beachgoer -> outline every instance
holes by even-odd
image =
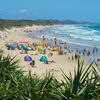
[[[87,54],[87,56],[90,56],[90,51],[88,51]]]
[[[67,49],[67,46],[65,41],[64,48],[65,49]]]
[[[49,64],[49,62],[47,61],[45,61],[44,64]]]
[[[29,64],[33,67],[35,66],[35,60],[31,60],[33,61]]]
[[[46,54],[46,50],[44,48],[43,54]]]
[[[56,46],[57,44],[57,38],[54,38],[54,42]]]
[[[96,54],[98,52],[98,48],[96,48]]]
[[[52,57],[53,53],[50,52],[48,55],[50,57]]]
[[[78,53],[78,47],[76,50],[76,53]]]
[[[83,56],[85,56],[85,52],[83,50]]]
[[[81,54],[81,51],[79,51],[79,54]]]
[[[75,61],[78,57],[78,56],[75,52]]]
[[[74,60],[73,54],[72,56],[72,60]]]
[[[93,49],[93,56],[95,52],[95,49]]]
[[[27,54],[28,52],[28,50],[25,50],[24,53]]]
[[[97,58],[97,62],[99,62],[100,60],[99,58]]]

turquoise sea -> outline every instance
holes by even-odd
[[[55,37],[59,39],[60,40],[71,43],[83,45],[93,46],[95,45],[99,47],[100,47],[100,25],[61,25],[63,26],[53,27],[55,28],[50,28],[46,30],[44,30],[37,34],[38,38],[40,34],[41,35],[44,35],[45,37],[50,39]]]
[[[45,36],[46,40],[47,38],[47,43],[49,40],[49,43],[51,42],[52,46],[54,42],[52,41],[50,41],[52,38],[52,40],[56,37],[60,42],[65,42],[69,45],[70,49],[74,50],[74,51],[78,48],[80,50],[84,49],[84,48],[91,51],[94,47],[95,46],[97,47],[100,52],[100,49],[100,25],[88,24],[90,25],[86,24],[88,25],[84,24],[84,25],[81,24],[75,24],[71,25],[61,25],[46,29],[47,30],[42,30],[33,35],[34,34],[29,34],[30,37],[34,38],[41,39],[41,36]],[[90,57],[92,60],[97,58],[99,57],[100,59],[100,53],[99,51],[98,54],[96,54]],[[60,43],[57,44],[60,45]]]

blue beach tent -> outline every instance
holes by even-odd
[[[7,49],[10,50],[14,49],[14,46],[12,45],[7,45]]]
[[[29,56],[25,57],[24,56],[24,61],[32,61],[32,58]]]

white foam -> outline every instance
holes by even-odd
[[[85,44],[90,45],[90,43],[94,45],[97,45],[95,44],[99,45],[100,43],[100,35],[97,35],[97,34],[99,31],[92,29],[87,28],[89,27],[84,27],[81,25],[62,25],[64,26],[56,27],[52,28],[48,30],[41,34],[45,34],[46,37],[51,38],[57,37],[57,38],[62,40],[69,41],[70,42],[69,40],[73,40],[71,42],[73,41],[74,41],[74,43],[79,41],[80,38],[80,44],[82,39],[82,43]],[[91,42],[88,42],[89,41]]]

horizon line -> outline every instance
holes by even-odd
[[[48,18],[44,19],[34,19],[26,18],[28,19],[24,18],[26,19],[22,18],[11,18],[13,19],[7,18],[0,18],[0,20],[22,20],[35,21],[39,21],[40,20],[47,21],[45,20],[50,21],[48,20],[55,21],[72,21],[81,23],[81,22],[85,23],[83,22],[90,23],[95,23],[100,24],[99,22],[89,21],[87,21],[83,20],[85,21],[80,21],[72,19],[52,19]]]

